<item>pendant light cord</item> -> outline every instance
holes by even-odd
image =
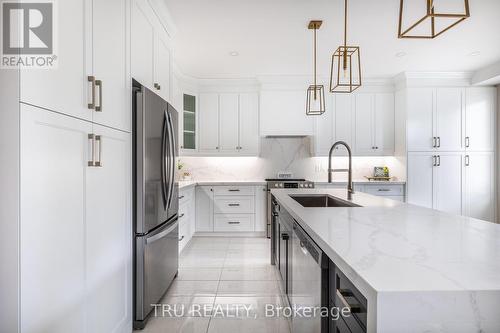
[[[344,30],[344,52],[343,67],[345,71],[347,68],[347,21],[348,5],[347,0],[345,0],[345,11]]]
[[[317,55],[316,50],[317,46],[316,35],[317,29],[315,24],[314,31],[314,97],[315,101],[317,98],[317,88],[316,90],[317,82],[317,62],[316,64],[317,59]]]

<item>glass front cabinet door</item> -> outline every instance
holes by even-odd
[[[188,94],[184,94],[183,97],[183,131],[182,135],[183,137],[183,141],[181,149],[186,150],[196,150],[196,97]]]

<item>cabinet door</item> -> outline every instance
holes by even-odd
[[[221,94],[219,98],[219,129],[220,143],[219,147],[221,152],[237,152],[239,147],[238,133],[239,125],[239,98],[238,94]]]
[[[361,155],[367,154],[371,155],[375,153],[374,138],[374,125],[373,101],[374,97],[373,94],[357,94],[355,98],[355,148],[356,154]]]
[[[352,147],[354,147],[353,136],[353,102],[353,98],[348,94],[335,94],[334,97],[334,102],[335,114],[334,125],[335,141],[344,141]],[[347,155],[347,151],[341,147],[337,147],[337,150],[342,150],[340,155]],[[333,145],[334,141],[330,144]]]
[[[419,151],[429,151],[433,149],[433,138],[434,134],[433,129],[433,89],[422,88],[424,89],[417,88],[419,89],[408,89],[407,94],[406,109],[407,107],[407,141],[408,151],[412,152]]]
[[[381,93],[375,95],[375,113],[374,120],[375,128],[374,126],[375,136],[375,149],[378,154],[383,155],[394,155],[395,129],[395,104],[394,93]]]
[[[440,88],[436,90],[436,105],[435,120],[436,118],[435,134],[438,138],[438,149],[442,151],[458,151],[463,149],[462,120],[462,97],[463,90],[459,88]]]
[[[167,38],[164,31],[158,30],[155,41],[155,82],[157,85],[156,90],[160,96],[166,100],[166,101],[171,102],[170,93],[171,79],[171,52],[167,42]]]
[[[199,147],[200,151],[213,152],[219,152],[219,98],[218,94],[204,94],[199,94]]]
[[[132,77],[140,83],[152,90],[154,90],[153,84],[154,78],[154,24],[152,19],[149,5],[147,4],[145,0],[132,0],[132,11],[131,34],[131,63]]]
[[[335,141],[335,134],[334,121],[335,111],[332,105],[333,96],[329,95],[325,97],[325,113],[319,116],[315,117],[315,127],[314,146],[314,150],[315,156],[327,156],[330,148]]]
[[[85,332],[85,203],[87,162],[89,158],[88,143],[88,134],[92,132],[91,123],[21,104],[20,190],[21,194],[20,229],[20,287],[22,291],[20,295],[20,324],[24,332]]]
[[[258,127],[259,119],[258,121],[259,98],[257,93],[245,93],[240,95],[239,122],[239,139],[240,153],[257,155],[259,151],[259,144],[260,140]]]
[[[61,113],[88,120],[92,120],[92,111],[87,107],[90,100],[89,85],[87,81],[87,75],[91,75],[91,36],[88,19],[91,5],[89,0],[66,0],[57,2],[58,7],[56,21],[58,25],[58,46],[57,51],[58,65],[57,69],[45,70],[38,70],[28,69],[20,71],[20,101]]]
[[[86,264],[87,294],[87,331],[92,332],[114,332],[125,331],[131,320],[129,316],[131,303],[131,247],[132,227],[131,223],[130,140],[130,134],[94,124],[93,133],[101,139],[95,143],[96,159],[100,156],[101,167],[91,167],[87,169],[86,214]],[[102,310],[106,308],[106,316],[102,315]]]
[[[469,88],[466,92],[466,103],[465,116],[466,134],[465,145],[467,150],[472,151],[493,151],[495,146],[495,123],[496,125],[495,109],[496,97],[495,99],[496,89],[494,88]]]
[[[198,186],[196,189],[196,232],[213,232],[214,228],[213,217],[214,219],[213,190],[211,187],[202,186]]]
[[[407,166],[408,170],[407,179],[407,202],[413,204],[429,208],[432,208],[433,204],[433,153],[409,153],[408,156]]]
[[[101,112],[93,112],[93,122],[128,131],[130,130],[131,116],[129,101],[130,93],[129,71],[127,65],[128,42],[127,15],[128,1],[118,0],[93,0],[92,12],[93,70],[96,79],[102,81],[102,97],[96,88],[97,103],[101,106]]]
[[[468,153],[465,158],[465,194],[464,215],[492,222],[495,222],[495,168],[494,153],[475,153]]]
[[[256,186],[255,190],[256,196],[255,225],[255,232],[267,232],[267,186]]]
[[[433,184],[434,188],[433,204],[433,208],[442,211],[449,213],[460,215],[462,214],[462,204],[463,164],[463,153],[439,153],[437,156],[437,165],[434,169],[434,180]]]

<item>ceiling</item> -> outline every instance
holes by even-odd
[[[252,78],[263,75],[308,75],[312,73],[312,31],[306,28],[310,19],[320,19],[325,22],[318,32],[318,72],[328,77],[331,53],[342,43],[343,29],[343,0],[164,0],[177,27],[177,31],[174,42],[176,63],[181,71],[188,75],[199,78]],[[349,15],[348,44],[361,46],[362,71],[365,78],[389,78],[405,71],[475,71],[500,60],[500,18],[500,0],[469,0],[471,17],[434,40],[397,39],[399,0],[349,0]],[[463,4],[463,0],[434,0],[442,6]],[[406,12],[415,17],[421,8],[412,7]],[[425,0],[405,0],[409,2],[425,4]],[[231,56],[230,52],[237,52],[239,56]]]

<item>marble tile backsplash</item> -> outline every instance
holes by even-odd
[[[183,170],[190,172],[194,180],[204,181],[217,180],[261,180],[267,178],[275,178],[277,173],[281,171],[287,171],[292,172],[295,178],[304,178],[314,181],[327,181],[328,157],[311,157],[310,148],[310,137],[294,138],[262,138],[261,143],[261,153],[259,157],[181,157],[180,159],[184,165]],[[388,166],[392,175],[400,180],[405,180],[405,167],[396,157],[389,156],[387,157],[353,157],[353,179],[362,179],[366,176],[372,175],[374,166]],[[347,168],[349,158],[342,156],[335,156],[333,160],[333,168]],[[339,180],[347,180],[347,174],[337,173],[333,178]]]

